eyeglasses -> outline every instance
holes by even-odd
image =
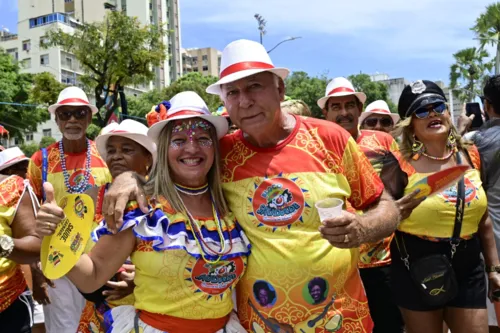
[[[89,111],[86,109],[77,109],[79,110],[65,111],[58,111],[56,112],[59,119],[65,121],[70,120],[72,116],[73,117],[78,120],[85,119],[83,118],[87,117]]]
[[[439,115],[441,115],[446,111],[447,107],[445,103],[436,103],[431,106],[431,107],[427,106],[417,109],[414,113],[417,118],[422,119],[429,117],[430,113],[433,111]]]
[[[375,127],[379,122],[382,127],[388,127],[393,126],[394,123],[393,122],[391,118],[369,118],[364,121],[364,124],[369,127]]]

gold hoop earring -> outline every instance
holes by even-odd
[[[425,150],[424,144],[421,142],[413,135],[413,141],[412,148],[413,154],[412,159],[416,161],[417,160],[421,157],[420,156]]]

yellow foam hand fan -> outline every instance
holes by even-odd
[[[43,274],[50,279],[57,279],[67,274],[75,265],[82,254],[86,245],[90,238],[91,228],[94,216],[94,203],[91,197],[85,194],[69,194],[61,199],[58,205],[64,210],[65,217],[59,224],[52,236],[48,236],[43,238],[40,258],[42,267]]]

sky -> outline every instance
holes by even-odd
[[[362,72],[367,74],[384,73],[393,78],[403,77],[409,80],[425,79],[449,81],[449,68],[453,62],[453,54],[460,49],[479,45],[470,29],[474,24],[476,19],[493,0],[351,0],[345,1],[331,0],[211,0],[180,0],[182,48],[213,47],[222,51],[229,42],[243,38],[259,41],[259,32],[254,14],[259,13],[267,20],[267,32],[262,42],[268,50],[287,37],[296,36],[302,38],[282,44],[270,53],[275,66],[287,67],[294,71],[304,71],[314,76],[324,74],[331,78],[338,76],[346,76]],[[0,24],[15,32],[17,17],[17,0],[0,0]]]

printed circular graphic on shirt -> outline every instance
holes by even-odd
[[[272,227],[289,225],[300,219],[303,211],[305,202],[304,197],[303,190],[292,180],[286,178],[276,177],[278,178],[266,179],[256,188],[252,200],[253,214],[261,223]]]
[[[308,283],[304,285],[302,292],[303,297],[308,304],[315,305],[320,304],[325,301],[329,291],[329,285],[327,281],[323,278],[319,277],[315,277],[308,282]]]
[[[208,294],[213,295],[221,294],[234,285],[238,281],[244,270],[244,263],[241,257],[238,257],[227,260],[222,260],[214,264],[207,263],[202,259],[198,259],[192,269],[191,278],[196,287],[200,290]]]
[[[72,173],[69,179],[69,183],[71,186],[75,186],[79,184],[84,181],[85,181],[85,170],[80,169]],[[91,174],[87,185],[85,189],[86,190],[95,186],[95,182],[94,178]]]
[[[257,280],[253,286],[253,292],[255,300],[259,306],[264,307],[273,307],[277,300],[277,294],[273,286],[269,282],[261,280]]]
[[[470,204],[474,199],[478,199],[477,194],[479,190],[468,178],[464,178],[465,196],[465,203],[470,205]],[[457,184],[456,184],[441,192],[440,195],[444,198],[446,203],[447,202],[456,203],[457,197]]]

